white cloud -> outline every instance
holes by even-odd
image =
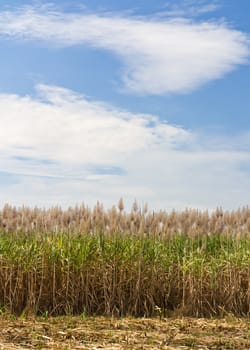
[[[69,175],[75,177],[82,176],[86,171],[86,165],[91,168],[96,165],[101,166],[122,166],[124,161],[133,154],[156,148],[161,144],[170,149],[175,149],[175,145],[186,141],[192,136],[184,129],[162,123],[156,116],[129,113],[98,102],[92,102],[83,96],[76,94],[69,90],[55,86],[37,85],[38,96],[35,100],[28,96],[8,95],[0,94],[0,148],[2,163],[7,166],[1,170],[12,171],[11,166],[19,164],[17,172],[23,174],[62,177],[62,167],[70,168]],[[37,161],[41,162],[38,173],[34,169],[37,165]]]
[[[173,147],[176,141],[185,140],[188,136],[188,132],[180,128],[161,123],[155,116],[137,114],[133,114],[113,108],[107,105],[90,101],[84,97],[63,88],[43,85],[37,87],[40,97],[36,99],[14,95],[0,95],[0,150],[4,155],[8,154],[14,157],[26,157],[42,159],[70,164],[71,166],[89,163],[106,164],[117,162],[122,155],[125,159],[132,153],[155,147],[160,143]]]
[[[203,208],[212,208],[218,205],[228,208],[232,208],[247,204],[249,200],[250,180],[248,164],[250,160],[250,144],[246,136],[243,149],[239,138],[218,140],[211,138],[204,141],[203,135],[195,134],[180,127],[164,124],[156,116],[134,114],[88,99],[69,90],[58,87],[39,85],[37,98],[23,97],[18,95],[0,94],[0,153],[1,171],[14,175],[15,181],[5,182],[1,186],[1,205],[6,201],[14,204],[39,205],[73,205],[82,201],[91,205],[100,200],[107,205],[115,204],[121,195],[127,204],[136,198],[141,202],[148,202],[151,209],[168,208],[184,208],[188,206]],[[116,174],[116,169],[124,169],[123,175]]]
[[[220,78],[240,65],[246,63],[249,56],[249,38],[247,34],[231,28],[225,23],[219,22],[198,22],[182,19],[171,19],[124,17],[112,14],[103,14],[67,13],[59,12],[48,6],[40,8],[25,7],[17,11],[7,11],[0,13],[0,35],[24,39],[44,41],[58,47],[68,47],[74,45],[87,45],[102,48],[110,51],[119,56],[124,64],[122,77],[126,90],[137,94],[153,94],[182,93],[195,89],[212,80]]]

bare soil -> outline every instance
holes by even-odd
[[[0,349],[8,350],[11,349],[56,349],[67,350],[71,349],[94,350],[114,350],[123,349],[127,350],[148,349],[167,349],[171,350],[176,349],[198,349],[202,350],[213,349],[218,349],[222,350],[229,349],[245,350],[250,349],[250,319],[238,319],[230,316],[225,319],[193,319],[189,318],[151,319],[143,319],[121,318],[122,319],[94,317],[96,318],[74,317],[41,318],[19,319],[17,320],[4,317],[0,318]]]

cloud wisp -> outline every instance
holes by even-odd
[[[246,63],[250,53],[248,35],[230,27],[226,23],[218,22],[206,22],[177,18],[162,19],[157,17],[149,18],[137,17],[113,14],[66,13],[57,11],[49,6],[37,7],[25,7],[18,10],[0,12],[0,37],[15,38],[27,40],[34,40],[58,47],[69,47],[75,45],[87,45],[107,50],[118,56],[124,64],[121,76],[124,86],[124,90],[130,93],[143,95],[150,94],[159,95],[173,93],[185,93],[196,89],[210,81],[221,78],[238,66]]]
[[[203,0],[180,0],[178,1],[172,2],[168,2],[165,6],[165,11],[162,12],[162,15],[174,17],[197,17],[206,14],[208,14],[217,10],[220,8],[220,3],[216,0],[211,1]]]
[[[96,101],[92,101],[81,95],[61,87],[44,85],[38,85],[36,97],[5,94],[0,94],[0,153],[1,171],[4,177],[4,182],[1,186],[1,204],[8,202],[15,204],[38,205],[59,205],[67,206],[84,201],[91,205],[100,199],[106,206],[116,203],[120,196],[124,197],[125,203],[130,204],[136,198],[141,202],[148,202],[151,208],[160,209],[183,208],[187,207],[212,208],[220,204],[227,208],[233,208],[247,203],[250,186],[250,170],[247,166],[250,161],[250,151],[249,138],[245,139],[244,148],[240,147],[242,141],[236,139],[232,148],[232,138],[217,141],[213,139],[202,142],[203,137],[181,127],[166,124],[155,116],[130,113]]]

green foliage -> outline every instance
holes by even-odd
[[[155,315],[156,309],[161,318],[172,312],[195,316],[210,316],[230,313],[243,316],[249,315],[250,241],[249,237],[235,238],[222,235],[200,236],[192,238],[181,234],[171,237],[158,237],[151,235],[144,237],[140,235],[92,233],[35,233],[9,233],[3,232],[0,236],[0,303],[13,313],[24,315],[30,312],[42,315],[51,315],[78,314],[84,317],[96,314],[122,316],[120,315],[149,316]]]

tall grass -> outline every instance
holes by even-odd
[[[169,315],[212,316],[230,313],[240,316],[250,316],[250,238],[248,225],[250,213],[248,208],[229,213],[218,210],[211,214],[196,211],[148,213],[146,208],[141,212],[135,205],[129,214],[124,213],[120,202],[120,209],[113,208],[106,212],[101,205],[97,205],[93,210],[83,207],[62,211],[59,207],[47,210],[5,207],[0,214],[1,220],[0,249],[0,307],[16,314],[27,312],[38,314],[48,313],[52,315],[75,314],[96,315],[132,315],[136,316]]]

